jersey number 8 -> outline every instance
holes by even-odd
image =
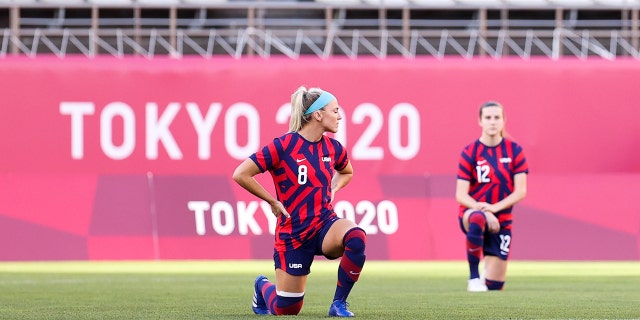
[[[306,184],[308,177],[308,169],[306,165],[302,165],[298,166],[298,183],[301,185]]]

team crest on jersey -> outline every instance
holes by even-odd
[[[331,158],[329,157],[324,156],[323,158],[322,156],[322,161],[325,162],[330,162],[331,160]]]
[[[501,158],[499,159],[500,163],[511,163],[512,161],[513,160],[509,157],[505,158]]]

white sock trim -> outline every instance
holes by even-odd
[[[276,290],[276,294],[279,296],[286,297],[300,297],[304,296],[305,292],[299,293],[288,292]]]

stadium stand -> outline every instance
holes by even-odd
[[[316,55],[324,58],[335,55],[343,55],[355,58],[361,56],[403,56],[409,59],[422,54],[440,57],[454,55],[466,57],[489,56],[497,59],[508,56],[516,56],[527,59],[533,56],[544,56],[554,59],[564,56],[593,57],[612,59],[623,56],[640,59],[639,0],[318,0],[314,1],[274,0],[243,1],[229,0],[0,0],[0,56],[51,54],[62,56],[73,54],[92,56],[103,54],[144,56],[169,55],[178,58],[185,55],[199,55],[205,57],[228,55],[236,57],[282,55],[296,58],[302,55]]]

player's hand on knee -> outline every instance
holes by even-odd
[[[497,218],[492,212],[486,211],[485,213],[488,229],[491,233],[495,233],[499,232],[500,228],[500,224],[498,219]]]

